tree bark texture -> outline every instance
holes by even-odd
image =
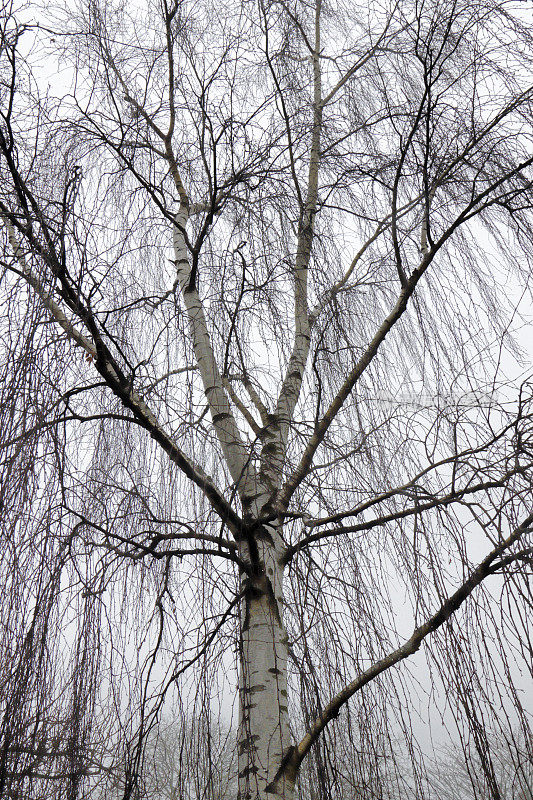
[[[294,783],[281,769],[292,749],[288,722],[287,675],[288,640],[283,621],[283,567],[280,563],[282,552],[277,541],[279,535],[274,526],[264,526],[256,540],[258,547],[256,574],[243,578],[245,592],[241,618],[241,640],[239,693],[240,715],[238,742],[239,772],[239,800],[259,800],[267,797],[288,800],[293,796]]]

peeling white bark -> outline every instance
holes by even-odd
[[[230,406],[214,354],[202,304],[196,287],[191,285],[191,270],[188,250],[184,233],[188,218],[188,208],[183,206],[177,215],[173,231],[174,252],[177,275],[189,321],[194,351],[215,430],[219,439],[229,471],[239,493],[243,498],[252,494],[253,473],[249,465],[248,454]]]
[[[284,548],[276,523],[266,523],[256,535],[257,561],[254,574],[244,578],[245,598],[242,605],[241,634],[241,663],[239,687],[240,713],[238,741],[239,775],[239,800],[265,800],[272,798],[292,800],[294,787],[294,776],[280,769],[292,750],[288,719],[287,675],[288,640],[283,621],[283,556]]]

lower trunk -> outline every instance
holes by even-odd
[[[288,719],[287,698],[287,662],[288,642],[282,618],[282,590],[283,570],[276,557],[276,547],[264,542],[259,545],[261,567],[259,575],[252,580],[248,579],[241,620],[240,717],[238,742],[239,764],[239,800],[292,800],[295,781],[283,773],[283,761],[291,747]]]

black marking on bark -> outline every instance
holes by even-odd
[[[268,599],[271,610],[275,617],[277,622],[281,627],[282,622],[277,601],[275,597],[271,581],[266,577],[267,585]]]
[[[267,687],[263,684],[252,685],[249,689],[245,690],[250,694],[251,694],[264,691]]]
[[[245,597],[245,611],[244,618],[242,626],[242,632],[246,632],[249,628],[250,620],[250,610],[249,606],[248,597]]]
[[[259,771],[259,767],[255,766],[257,765],[253,765],[249,767],[245,767],[241,772],[240,771],[238,777],[240,778],[244,778],[251,774],[255,774]]]
[[[223,412],[215,414],[212,417],[213,423],[215,424],[225,419],[226,419],[230,418],[230,414],[226,412]]]
[[[261,737],[257,733],[256,735],[252,735],[238,742],[239,755],[243,755],[247,751],[257,751],[254,742]]]
[[[280,691],[280,695],[284,697],[288,697],[288,693],[287,690],[283,689],[281,690]]]
[[[255,493],[247,493],[242,495],[241,500],[242,505],[244,509],[248,512],[253,502],[260,498],[263,492],[257,492]],[[254,530],[258,527],[257,523],[256,525],[250,524],[250,531]]]
[[[265,444],[264,445],[262,449],[262,454],[266,455],[273,454],[274,454],[279,450],[277,442],[272,441]]]
[[[265,541],[274,546],[274,540],[272,535],[265,526],[261,526],[256,532],[256,538],[262,541]]]
[[[247,590],[247,597],[255,599],[258,599],[264,595],[264,591],[255,581],[250,581]]]
[[[195,247],[192,254],[192,264],[189,279],[188,285],[185,291],[190,292],[197,290],[198,286],[198,253]]]
[[[275,414],[270,414],[267,418],[267,427],[271,429],[275,429],[276,430],[280,428],[280,423],[279,416]]]
[[[274,675],[281,675],[282,673],[282,671],[277,668],[270,668],[269,667],[268,672]]]
[[[275,794],[277,790],[277,784],[280,778],[285,770],[293,755],[296,749],[294,745],[291,745],[286,751],[283,757],[279,768],[272,782],[265,788],[265,793],[271,794]]]
[[[241,528],[241,532],[239,540],[241,542],[246,542],[248,549],[248,559],[245,553],[240,552],[241,560],[249,565],[249,569],[246,570],[248,574],[254,573],[256,577],[260,575],[262,571],[261,558],[260,560],[258,547],[252,531],[249,526]],[[252,585],[251,580],[248,580],[247,584],[244,588],[248,594]]]

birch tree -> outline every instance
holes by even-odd
[[[341,786],[364,798],[394,796],[379,764],[394,764],[397,740],[410,757],[411,796],[424,796],[420,748],[416,744],[417,684],[480,754],[490,775],[489,735],[511,723],[529,731],[520,683],[531,669],[530,590],[533,515],[531,488],[531,387],[523,347],[531,274],[531,32],[519,6],[491,0],[416,0],[405,2],[148,0],[130,7],[114,0],[89,0],[30,9],[4,1],[1,38],[2,404],[2,668],[0,796],[95,796],[108,778],[125,798],[142,797],[149,775],[147,748],[162,716],[204,720],[201,764],[209,764],[213,719],[238,718],[235,744],[240,800],[334,797]],[[193,796],[215,797],[209,766]],[[487,781],[497,799],[497,780]]]

